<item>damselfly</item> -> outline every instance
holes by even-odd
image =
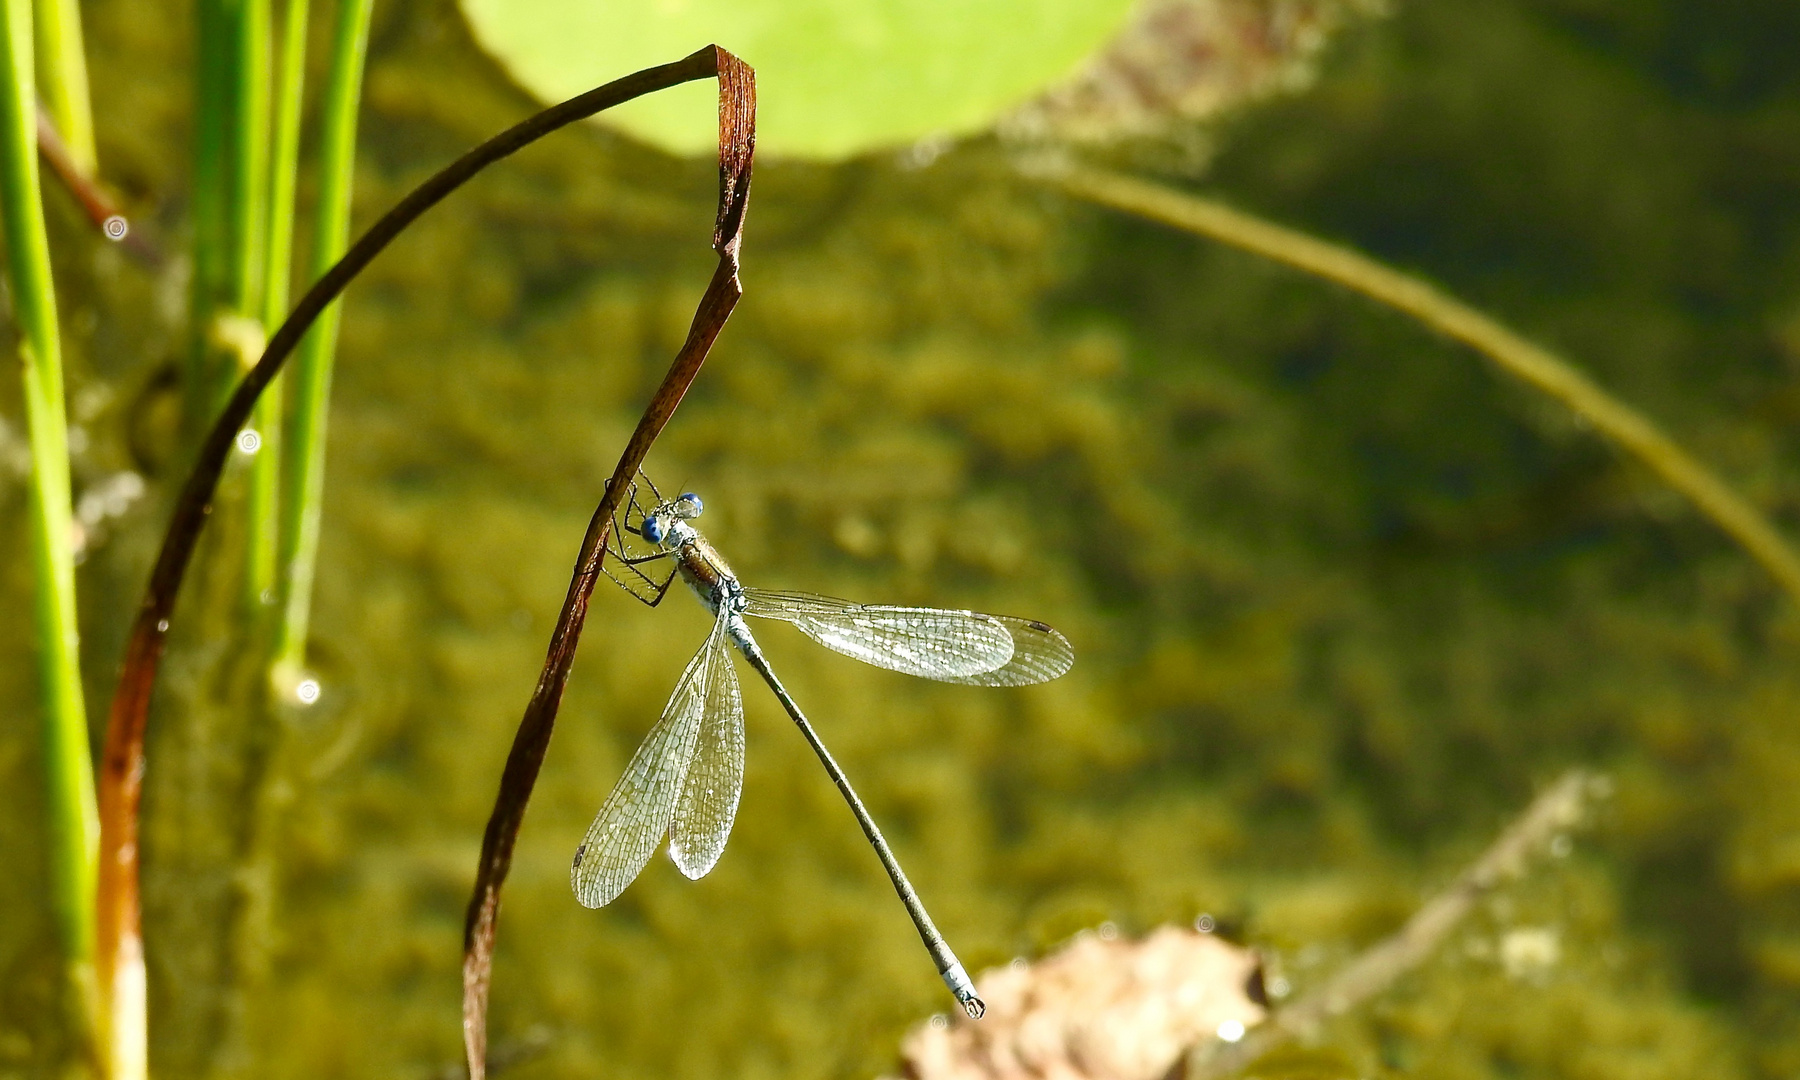
[[[839,788],[887,872],[946,984],[972,1019],[985,1010],[973,984],[928,915],[872,818],[798,706],[774,674],[744,616],[784,620],[824,646],[873,665],[940,681],[995,687],[1028,685],[1057,678],[1071,667],[1074,652],[1061,634],[1041,622],[967,611],[868,605],[804,593],[772,592],[743,586],[720,555],[691,523],[704,510],[701,498],[689,492],[667,501],[649,484],[655,503],[645,511],[634,486],[628,494],[623,523],[613,522],[618,547],[607,552],[626,576],[607,573],[637,599],[656,607],[679,576],[715,617],[712,631],[682,674],[660,720],[644,739],[576,851],[571,878],[577,898],[589,908],[609,904],[637,877],[666,835],[670,857],[686,877],[697,879],[711,870],[723,852],[738,805],[744,771],[744,733],[741,694],[729,653],[733,645],[769,685]],[[650,554],[630,555],[622,543],[625,531],[650,542]],[[674,563],[668,575],[654,576],[643,568],[665,559]]]

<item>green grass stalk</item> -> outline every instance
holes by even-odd
[[[34,581],[34,611],[41,696],[43,757],[52,897],[64,954],[84,1007],[91,1007],[95,929],[92,910],[99,833],[92,762],[80,674],[65,403],[55,296],[39,183],[31,1],[6,0],[0,27],[0,215],[4,221],[6,257],[17,326],[32,463],[29,506]]]
[[[308,28],[308,0],[286,0],[282,23],[279,65],[276,71],[274,124],[268,164],[267,225],[261,281],[260,322],[266,332],[279,325],[287,313],[293,249],[296,180],[303,99],[306,36]],[[266,388],[253,415],[252,426],[261,436],[261,445],[253,467],[249,505],[251,525],[246,577],[246,591],[254,605],[279,601],[280,504],[283,446],[284,378],[278,375]]]
[[[270,174],[271,0],[239,0],[232,25],[228,100],[227,233],[229,240],[229,304],[237,332],[220,335],[229,339],[236,362],[224,383],[227,389],[261,354],[266,336],[264,282],[268,245]],[[278,473],[260,463],[252,468],[247,506],[244,600],[247,610],[255,612],[274,600],[278,543]],[[264,457],[270,429],[280,427],[280,402],[263,401],[249,424],[259,437],[258,460]]]
[[[1800,556],[1763,515],[1641,413],[1611,395],[1566,360],[1529,341],[1496,320],[1425,282],[1355,251],[1258,218],[1212,200],[1115,173],[1064,164],[1033,164],[1031,171],[1073,195],[1241,248],[1334,282],[1409,315],[1433,329],[1482,353],[1503,371],[1555,399],[1638,460],[1685,497],[1756,560],[1796,602],[1800,602]]]
[[[218,307],[227,300],[229,276],[227,210],[228,129],[233,5],[230,0],[196,0],[196,72],[193,86],[195,131],[192,227],[193,272],[190,299],[191,338],[184,380],[183,425],[189,441],[197,440],[211,420],[222,386],[230,382],[219,374],[219,351],[211,333]]]
[[[268,184],[270,73],[270,0],[237,0],[231,19],[227,103],[227,178],[230,301],[239,314],[255,318],[260,312]],[[240,372],[233,371],[230,380],[234,384]]]
[[[228,1009],[214,1060],[233,1061],[249,1053],[253,1044],[247,1021],[254,1001],[261,997],[268,984],[270,931],[274,916],[271,884],[277,869],[276,819],[284,797],[276,777],[284,728],[264,715],[265,732],[245,757],[246,776],[250,779],[249,824],[235,879],[246,884],[233,917],[231,948],[233,992],[239,1004]],[[275,110],[269,169],[268,216],[260,323],[266,332],[281,325],[288,312],[294,224],[296,180],[303,97],[308,0],[285,0],[275,91]],[[252,466],[250,500],[251,527],[246,582],[256,603],[272,616],[279,616],[278,552],[284,374],[278,373],[267,383],[252,415],[251,426],[261,434],[261,445]],[[259,636],[258,645],[272,649],[273,641]],[[270,662],[273,656],[262,653],[257,661]],[[259,629],[271,625],[259,617]]]
[[[80,172],[90,178],[97,174],[97,160],[80,12],[78,0],[40,0],[35,11],[35,40],[38,86],[46,109],[68,148],[70,156]]]
[[[329,395],[340,309],[335,302],[324,311],[300,347],[295,374],[292,437],[282,504],[281,563],[286,579],[285,604],[277,633],[275,653],[279,683],[285,688],[304,667],[321,518]],[[318,165],[319,180],[309,278],[321,277],[344,253],[348,241],[358,111],[373,0],[340,0],[333,35],[329,71],[323,94]]]
[[[286,0],[282,23],[281,49],[276,88],[273,134],[269,167],[268,234],[263,281],[262,321],[267,329],[277,327],[288,313],[300,134],[302,114],[306,44],[310,0]],[[279,386],[278,376],[269,389]]]

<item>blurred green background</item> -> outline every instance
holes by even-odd
[[[1787,1076],[1800,1067],[1800,618],[1760,569],[1687,506],[1553,407],[1394,314],[1254,258],[1065,200],[1017,176],[999,144],[978,138],[923,166],[904,154],[757,170],[744,258],[745,300],[649,466],[659,483],[706,497],[705,527],[748,582],[874,601],[988,608],[1052,621],[1078,648],[1077,668],[1058,683],[1010,692],[935,685],[864,667],[773,627],[763,645],[869,802],[936,917],[972,970],[1035,953],[1106,919],[1130,934],[1209,911],[1302,990],[1397,924],[1566,765],[1605,769],[1616,793],[1572,851],[1487,907],[1431,964],[1282,1066],[1290,1076],[1572,1077]],[[145,843],[153,1066],[162,1075],[437,1077],[457,1070],[460,930],[483,824],[601,481],[683,333],[707,274],[716,172],[588,127],[557,136],[480,180],[401,239],[349,293],[337,381],[314,649],[326,696],[275,739],[244,724],[232,631],[203,601],[230,588],[197,574],[153,724]],[[1201,184],[1233,202],[1418,271],[1572,357],[1800,534],[1800,12],[1789,0],[1434,0],[1350,28],[1323,54],[1313,86],[1233,114]],[[750,762],[735,836],[713,875],[690,884],[660,857],[612,908],[581,910],[566,884],[572,849],[707,628],[687,599],[650,612],[602,583],[505,898],[491,1037],[517,1077],[866,1077],[892,1067],[902,1032],[950,1003],[840,798],[766,692],[746,682]],[[175,479],[160,448],[158,372],[182,346],[183,286],[96,248],[69,199],[49,198],[70,342],[78,496],[126,468],[148,474],[152,494],[107,523],[81,570],[87,680],[97,724]],[[68,1050],[42,865],[17,386],[0,379],[0,650],[0,887],[0,1076],[57,1076]],[[444,0],[398,0],[376,6],[355,215],[364,224],[450,156],[532,110]],[[125,0],[85,3],[102,161],[161,236],[179,236],[188,175],[188,36],[182,12]],[[1555,964],[1508,974],[1492,943],[1519,927],[1554,936]]]

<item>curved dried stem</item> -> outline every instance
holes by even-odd
[[[1481,352],[1506,372],[1553,397],[1644,464],[1690,501],[1757,560],[1790,596],[1800,603],[1800,557],[1764,516],[1642,414],[1611,395],[1568,362],[1417,277],[1393,269],[1355,251],[1254,217],[1216,201],[1107,171],[1058,163],[1034,163],[1030,171],[1073,195],[1244,249],[1330,280],[1412,316],[1436,330]]]
[[[494,941],[501,888],[509,870],[517,834],[547,748],[594,586],[599,578],[614,517],[646,455],[694,379],[742,291],[738,278],[738,263],[755,140],[755,72],[732,55],[719,48],[716,69],[719,86],[720,198],[713,245],[719,256],[718,266],[699,304],[687,338],[627,444],[584,536],[570,587],[553,633],[542,673],[519,726],[502,775],[500,789],[485,832],[475,887],[466,915],[463,972],[463,1015],[465,1048],[471,1080],[484,1080],[486,1072],[487,1016]]]
[[[178,592],[209,513],[218,482],[236,434],[251,413],[260,394],[322,312],[374,258],[411,223],[483,169],[557,129],[634,98],[689,81],[713,77],[721,67],[722,51],[710,46],[682,60],[639,72],[542,111],[472,150],[419,186],[372,226],[325,275],[310,288],[269,341],[258,363],[245,374],[206,437],[178,500],[128,641],[100,763],[99,790],[101,824],[99,880],[96,892],[97,964],[103,1004],[116,1032],[130,1033],[143,1046],[145,981],[140,923],[138,856],[138,815],[146,764],[144,746],[148,708]]]

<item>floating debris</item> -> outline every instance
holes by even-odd
[[[1236,1041],[1265,1016],[1247,989],[1261,967],[1255,954],[1211,935],[1183,928],[1162,927],[1140,942],[1084,932],[1062,950],[1033,964],[1017,962],[982,973],[977,984],[989,1010],[979,1023],[935,1017],[909,1034],[902,1046],[904,1076],[917,1080],[1156,1080],[1169,1072],[1190,1046],[1212,1037]]]

